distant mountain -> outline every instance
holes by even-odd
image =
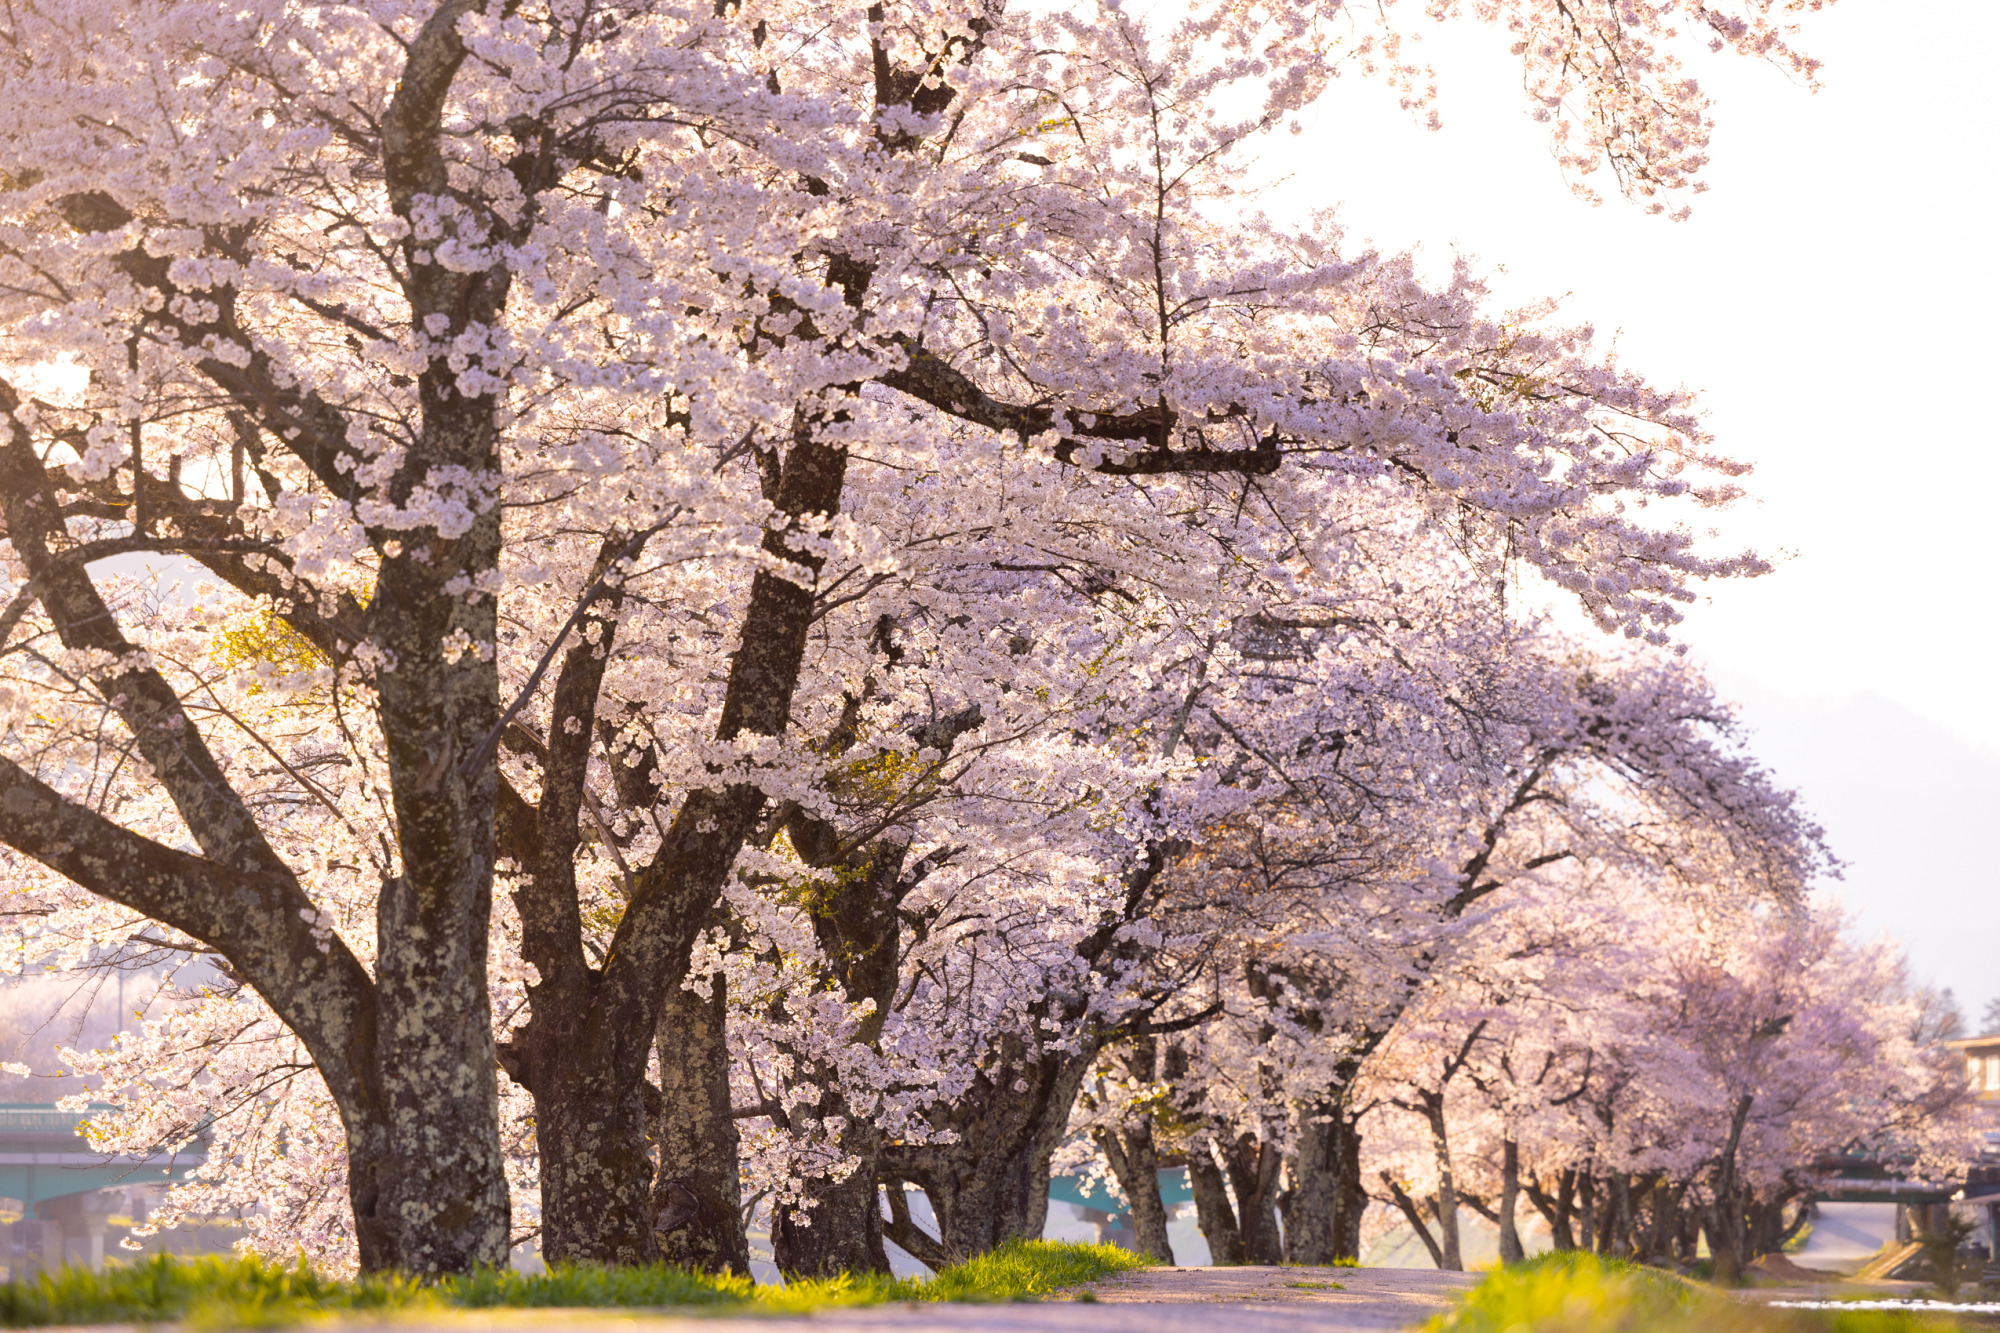
[[[1857,913],[1863,932],[1890,932],[1906,942],[1915,976],[1953,989],[1970,1024],[2000,991],[2000,754],[1958,739],[1943,727],[1873,693],[1819,700],[1786,696],[1722,675],[1717,683],[1740,706],[1756,752],[1786,785],[1796,788],[1847,866],[1845,878],[1830,890]]]

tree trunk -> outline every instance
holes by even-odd
[[[1392,1201],[1402,1213],[1438,1268],[1443,1269],[1445,1256],[1439,1241],[1433,1236],[1422,1215],[1422,1211],[1414,1199],[1386,1171],[1381,1173],[1381,1179],[1390,1191]]]
[[[166,679],[141,662],[82,567],[52,564],[51,541],[67,541],[58,498],[16,410],[12,388],[0,384],[8,428],[0,447],[0,507],[10,544],[41,587],[42,602],[65,649],[92,651],[121,666],[92,682],[123,720],[154,779],[176,808],[201,854],[163,847],[77,805],[9,761],[0,760],[0,839],[87,888],[211,944],[303,1041],[342,1115],[349,1158],[349,1192],[362,1268],[437,1273],[506,1260],[509,1210],[499,1150],[485,962],[492,853],[492,774],[448,772],[443,760],[467,752],[494,711],[491,666],[469,656],[448,667],[425,650],[424,637],[461,607],[424,578],[442,580],[492,557],[498,519],[475,524],[463,547],[425,576],[411,576],[405,561],[385,560],[378,621],[384,640],[413,651],[408,671],[384,673],[379,699],[389,753],[405,872],[381,891],[376,976],[372,979],[337,934],[321,933],[320,914],[263,834]],[[411,682],[422,679],[431,695],[419,716],[408,710]]]
[[[1361,1230],[1370,1199],[1362,1181],[1360,1158],[1361,1138],[1357,1119],[1348,1116],[1339,1144],[1339,1185],[1334,1222],[1336,1257],[1359,1262],[1361,1255]]]
[[[921,1230],[913,1221],[908,1204],[906,1182],[899,1179],[884,1179],[882,1185],[890,1216],[882,1225],[884,1237],[937,1273],[957,1261],[957,1257],[945,1250],[940,1241]]]
[[[1359,1172],[1359,1130],[1342,1095],[1297,1103],[1294,1108],[1294,1140],[1298,1148],[1287,1165],[1291,1178],[1285,1205],[1285,1239],[1288,1261],[1299,1264],[1324,1265],[1359,1258],[1359,1228],[1367,1200]]]
[[[1573,1228],[1573,1210],[1578,1174],[1574,1168],[1564,1168],[1558,1173],[1555,1192],[1551,1193],[1543,1189],[1538,1179],[1532,1174],[1523,1180],[1523,1187],[1531,1202],[1550,1226],[1552,1247],[1559,1250],[1573,1250],[1578,1248]]]
[[[465,653],[452,660],[440,648],[454,636],[488,646],[498,640],[498,601],[479,585],[500,566],[501,514],[495,503],[481,507],[462,535],[419,527],[399,533],[400,544],[386,543],[368,615],[371,639],[396,666],[374,677],[402,869],[379,892],[376,965],[381,1073],[395,1173],[382,1181],[382,1211],[399,1231],[398,1266],[414,1273],[448,1272],[506,1263],[511,1215],[498,1134],[497,1066],[487,974],[498,776],[493,747],[500,710],[497,653]],[[453,6],[433,12],[410,42],[402,76],[382,120],[381,152],[388,203],[407,223],[449,178],[442,118],[465,54]],[[443,470],[496,474],[501,467],[497,399],[467,392],[451,356],[434,346],[416,380],[421,422],[383,497],[404,505]],[[466,273],[439,261],[431,249],[406,238],[404,290],[413,324],[458,337],[499,324],[512,276],[505,263]]]
[[[1498,1217],[1499,1239],[1499,1259],[1502,1265],[1520,1263],[1526,1256],[1519,1234],[1516,1217],[1520,1187],[1518,1144],[1512,1137],[1503,1140],[1501,1182]]]
[[[1047,1222],[1048,1154],[1003,1155],[962,1144],[925,1145],[897,1158],[897,1170],[922,1188],[937,1220],[940,1246],[954,1257],[973,1257],[1016,1239],[1039,1239]]]
[[[1278,1149],[1252,1132],[1243,1132],[1224,1149],[1224,1164],[1236,1203],[1236,1215],[1246,1263],[1277,1266],[1285,1261],[1275,1208],[1277,1190],[1281,1180],[1282,1157]]]
[[[1707,1226],[1709,1244],[1715,1267],[1715,1281],[1730,1284],[1740,1281],[1748,1259],[1744,1252],[1744,1206],[1738,1195],[1736,1175],[1736,1156],[1753,1098],[1749,1093],[1739,1098],[1733,1111],[1730,1129],[1717,1168]]]
[[[1458,1219],[1458,1201],[1447,1132],[1443,1093],[1422,1092],[1420,1106],[1431,1135],[1437,1174],[1436,1212],[1439,1231],[1439,1268],[1449,1271],[1464,1271]]]
[[[873,1005],[849,1039],[858,1046],[873,1046],[894,997],[899,962],[900,924],[896,911],[906,891],[901,879],[908,843],[881,837],[836,864],[832,856],[840,840],[832,827],[799,813],[786,822],[794,845],[808,865],[837,868],[838,878],[810,905],[811,920],[834,979],[848,1003]],[[881,1138],[873,1122],[873,1107],[855,1104],[861,1090],[843,1091],[837,1072],[822,1063],[796,1057],[796,1066],[822,1090],[813,1114],[822,1124],[840,1123],[839,1150],[855,1164],[843,1176],[818,1175],[805,1183],[805,1204],[779,1207],[771,1226],[776,1264],[787,1275],[830,1277],[845,1273],[891,1273],[882,1242],[882,1220],[878,1197]]]
[[[720,972],[711,977],[709,998],[684,988],[673,992],[660,1021],[657,1043],[662,1101],[655,1128],[660,1162],[652,1193],[653,1226],[661,1260],[692,1270],[749,1275],[749,1251],[742,1220],[739,1139],[732,1111],[726,1031],[726,979]]]
[[[456,1272],[507,1261],[510,1209],[498,1134],[498,1091],[486,959],[493,867],[496,774],[491,766],[461,774],[456,759],[474,752],[499,718],[494,665],[467,654],[453,665],[424,650],[456,625],[484,643],[493,641],[494,601],[475,617],[454,609],[436,586],[457,564],[411,570],[407,560],[385,560],[371,611],[380,641],[403,665],[379,675],[376,688],[393,795],[402,873],[385,881],[378,897],[376,963],[381,1077],[394,1171],[382,1180],[381,1210],[398,1233],[397,1268],[416,1273]],[[468,568],[494,568],[499,536],[497,511],[482,518],[463,541],[486,548]]]
[[[1197,1223],[1210,1250],[1212,1264],[1218,1266],[1240,1265],[1246,1262],[1243,1239],[1222,1173],[1206,1140],[1196,1140],[1188,1151],[1188,1167],[1191,1189],[1197,1212]]]
[[[629,1083],[615,1066],[580,1058],[536,1089],[535,1124],[543,1202],[541,1247],[545,1258],[552,1263],[645,1263],[657,1259],[650,1205],[654,1170],[647,1148],[643,1080]]]
[[[1028,1059],[1018,1039],[1008,1039],[991,1068],[980,1071],[969,1088],[938,1117],[938,1127],[955,1133],[957,1142],[891,1146],[883,1150],[882,1178],[913,1182],[925,1191],[937,1220],[941,1248],[960,1259],[982,1254],[1011,1239],[1039,1239],[1046,1225],[1051,1158],[1060,1143],[1080,1087],[1097,1053],[1091,1048],[1074,1054],[1050,1050]],[[1016,1081],[1027,1085],[1015,1092]]]
[[[882,1180],[913,1182],[925,1191],[938,1221],[940,1249],[961,1259],[976,1256],[1012,1239],[1039,1239],[1046,1225],[1051,1157],[1063,1139],[1078,1092],[1101,1048],[1097,1038],[1085,1038],[1074,1052],[1043,1047],[1041,1034],[1083,1017],[1051,995],[1028,1006],[1028,1036],[1006,1035],[957,1100],[930,1115],[932,1127],[954,1135],[956,1142],[889,1146],[882,1154]],[[1125,912],[1101,923],[1074,948],[1077,960],[1095,969],[1117,941],[1122,927],[1148,909],[1163,871],[1186,849],[1182,842],[1148,841],[1143,860],[1125,874]]]
[[[1135,1252],[1172,1266],[1175,1262],[1167,1231],[1167,1219],[1159,1188],[1157,1158],[1150,1119],[1137,1119],[1117,1129],[1097,1130],[1096,1140],[1116,1178],[1130,1208],[1135,1236]]]
[[[869,1118],[853,1114],[845,1098],[831,1090],[824,1095],[817,1109],[821,1121],[838,1118],[844,1121],[838,1147],[858,1164],[842,1178],[826,1175],[809,1179],[805,1191],[808,1203],[774,1206],[771,1230],[775,1264],[786,1277],[833,1278],[848,1273],[891,1274],[883,1244],[882,1218],[877,1190],[881,1135]]]
[[[1682,1228],[1681,1207],[1687,1186],[1685,1181],[1671,1184],[1663,1177],[1655,1181],[1650,1194],[1650,1218],[1642,1251],[1637,1257],[1643,1262],[1659,1264],[1671,1261],[1674,1256],[1676,1239]]]
[[[1603,1248],[1602,1253],[1630,1256],[1633,1250],[1634,1214],[1633,1183],[1631,1174],[1620,1170],[1611,1177],[1609,1243]]]

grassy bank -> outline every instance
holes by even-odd
[[[1820,1312],[1772,1309],[1732,1298],[1713,1288],[1656,1270],[1578,1252],[1557,1252],[1495,1271],[1469,1292],[1460,1306],[1428,1323],[1424,1333],[1629,1333],[1944,1333],[1958,1326],[1948,1318],[1895,1311]]]
[[[704,1309],[718,1313],[802,1313],[819,1308],[901,1301],[1028,1301],[1147,1262],[1115,1247],[1038,1241],[1014,1243],[921,1280],[855,1276],[763,1287],[743,1278],[695,1274],[664,1266],[629,1269],[567,1267],[531,1275],[496,1269],[426,1285],[396,1277],[345,1280],[324,1276],[306,1265],[282,1266],[251,1258],[211,1256],[187,1261],[166,1256],[101,1272],[67,1269],[0,1286],[0,1325],[12,1327],[123,1322],[183,1322],[199,1328],[273,1327],[331,1317],[437,1313],[458,1309],[580,1307]]]

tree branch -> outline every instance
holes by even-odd
[[[1082,424],[1070,423],[1070,433],[1058,439],[1054,452],[1058,462],[1075,465],[1091,441],[1128,441],[1148,446],[1096,464],[1090,470],[1113,476],[1203,473],[1266,476],[1276,473],[1283,458],[1273,441],[1245,450],[1173,449],[1170,444],[1177,419],[1172,410],[1154,407],[1127,414],[1080,414]],[[1012,405],[989,395],[974,382],[905,333],[891,340],[907,357],[904,367],[879,374],[879,382],[961,420],[1027,440],[1058,429],[1058,415],[1052,407]]]

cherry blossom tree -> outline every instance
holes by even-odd
[[[1475,909],[1492,894],[1562,867],[1632,868],[1698,889],[1724,868],[1740,893],[1792,901],[1826,865],[1817,831],[1740,745],[1732,717],[1696,672],[1667,656],[1596,656],[1559,637],[1494,620],[1479,634],[1476,606],[1462,597],[1449,604],[1457,636],[1416,630],[1431,650],[1425,695],[1409,689],[1411,725],[1386,737],[1379,760],[1358,752],[1337,802],[1314,793],[1265,802],[1216,830],[1189,865],[1208,893],[1261,898],[1268,915],[1237,937],[1230,1019],[1201,1036],[1208,1056],[1192,1076],[1213,1108],[1221,1154],[1289,1155],[1283,1201],[1289,1258],[1308,1263],[1355,1255],[1365,1198],[1357,1121],[1368,1099],[1353,1100],[1359,1072],[1426,987],[1436,963],[1493,926]],[[1246,1207],[1262,1220],[1280,1198],[1274,1178],[1254,1203],[1238,1193],[1234,1226],[1242,1231]],[[1397,772],[1421,773],[1422,782],[1394,787]],[[1446,1052],[1440,1067],[1459,1068],[1465,1057]],[[1409,1093],[1416,1100],[1442,1093],[1442,1085]]]
[[[660,1020],[715,984],[765,1001],[771,1057],[814,1072],[789,1087],[837,1162],[782,1173],[823,1203],[874,1134],[1012,1146],[1019,1163],[893,1161],[978,1248],[1040,1221],[1038,1190],[1087,1059],[1074,1034],[1108,1019],[1134,1036],[1166,1000],[1135,943],[1188,833],[1240,806],[1251,764],[1277,769],[1277,722],[1226,782],[1187,727],[1244,728],[1205,696],[1244,626],[1312,639],[1341,586],[1342,514],[1380,494],[1405,534],[1447,532],[1481,578],[1519,567],[1571,593],[1602,628],[1660,641],[1696,579],[1760,572],[1754,556],[1709,553],[1671,506],[1726,503],[1742,468],[1714,451],[1684,394],[1655,390],[1540,309],[1489,314],[1471,274],[1429,291],[1404,259],[1342,254],[1336,232],[1222,219],[1235,159],[1332,76],[1324,34],[1348,9],[1209,4],[1156,37],[1123,11],[647,3],[127,3],[17,7],[0,42],[0,322],[8,336],[0,487],[9,563],[0,831],[51,958],[111,946],[209,958],[221,979],[104,1060],[105,1087],[132,1091],[103,1134],[186,1135],[221,1111],[241,1189],[284,1200],[266,1234],[376,1269],[445,1272],[506,1257],[512,1189],[538,1189],[540,1241],[550,1258],[644,1261],[731,1193],[680,1171],[736,1118],[712,1037],[697,1059]],[[1603,161],[1641,198],[1691,185],[1706,131],[1704,103],[1665,52],[1686,19],[1742,51],[1797,62],[1769,0],[1598,12],[1518,0],[1478,12],[1511,28],[1570,170]],[[961,959],[1038,938],[1034,960],[993,981],[939,981],[904,1007],[976,997],[978,1046],[1021,1044],[969,1086],[890,1027],[887,979],[983,875],[1016,905],[1053,885],[1071,928],[980,938]],[[782,1001],[713,956],[715,930],[765,952],[787,892],[832,882],[787,921],[846,1011]],[[863,1108],[836,1073],[899,1058],[937,1098]],[[140,555],[202,573],[207,589],[115,584],[103,562]],[[1044,863],[961,864],[974,833],[1029,841],[1039,819]],[[796,1237],[803,1267],[853,1266],[853,1253]],[[1051,1013],[1007,989],[1080,980]],[[1393,28],[1353,48],[1403,71]],[[988,1135],[1028,1079],[1039,1109]],[[1115,657],[1132,695],[1092,685]],[[704,1262],[741,1262],[726,1234]]]
[[[1693,1262],[1697,1237],[1705,1236],[1719,1272],[1737,1273],[1756,1255],[1775,1251],[1803,1225],[1821,1163],[1864,1152],[1932,1171],[1953,1169],[1975,1140],[1967,1095],[1952,1079],[1949,1056],[1920,1029],[1921,995],[1906,981],[1899,952],[1885,941],[1858,943],[1844,937],[1845,918],[1829,909],[1726,892],[1688,894],[1616,875],[1589,886],[1524,886],[1489,905],[1489,923],[1408,1012],[1365,1076],[1376,1101],[1380,1185],[1443,1266],[1451,1266],[1454,1204],[1467,1201],[1511,1231],[1517,1198],[1524,1193],[1547,1220],[1554,1243],[1654,1262]]]

